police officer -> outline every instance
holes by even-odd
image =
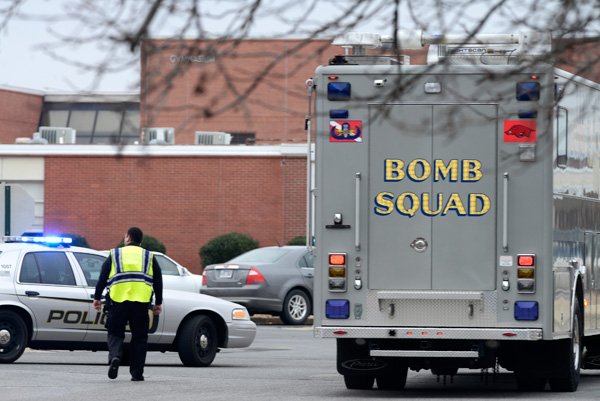
[[[143,237],[143,231],[136,227],[130,227],[127,232],[124,239],[125,247],[112,249],[109,257],[104,263],[96,287],[93,304],[94,308],[100,312],[102,306],[101,301],[103,290],[108,286],[111,306],[107,323],[108,334],[107,339],[109,351],[109,365],[108,377],[113,380],[117,377],[125,334],[125,328],[128,322],[131,332],[130,357],[130,371],[132,381],[144,381],[143,372],[146,358],[149,323],[149,317],[148,312],[153,292],[155,297],[155,304],[153,308],[154,315],[159,315],[162,309],[162,276],[160,267],[152,253],[140,247]]]

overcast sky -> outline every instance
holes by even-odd
[[[59,0],[25,0],[19,11],[20,18],[13,18],[0,32],[0,85],[47,91],[78,91],[82,90],[125,91],[137,90],[139,81],[139,52],[131,54],[123,45],[118,52],[94,41],[79,46],[56,46],[62,42],[56,36],[63,35],[68,38],[78,37],[88,29],[89,23],[61,19],[77,1]],[[310,11],[309,18],[290,35],[292,23],[306,13],[312,0],[266,0],[267,7],[249,33],[254,37],[287,36],[300,37],[307,31],[326,21],[343,21],[349,18],[343,10],[352,0],[320,0],[317,7]],[[447,10],[444,19],[449,22],[446,27],[434,22],[429,26],[433,33],[443,29],[448,31],[465,29],[474,26],[487,11],[491,1],[476,0],[472,6]],[[243,0],[205,0],[199,3],[209,10],[211,18],[206,18],[204,29],[216,35],[228,30],[235,31],[236,21],[227,20],[228,11],[235,10]],[[373,16],[366,22],[359,23],[353,30],[386,34],[390,33],[386,27],[391,26],[390,0],[372,0],[363,11]],[[94,75],[83,68],[68,64],[92,64],[112,57],[115,61],[114,66],[128,60],[129,66],[123,71],[106,74],[100,82],[94,82]],[[505,13],[490,20],[484,27],[484,32],[497,33],[518,33],[519,28],[507,23],[508,19]],[[169,37],[180,24],[181,20],[163,17],[152,28],[152,37]],[[434,0],[422,0],[417,11],[427,19],[434,21],[439,20],[432,7]],[[527,13],[525,4],[533,0],[506,0],[511,5],[509,14]],[[401,13],[403,27],[411,28],[412,22],[406,10]],[[115,0],[99,0],[92,3],[97,7],[117,2]],[[549,11],[558,0],[546,0],[546,7]],[[130,24],[133,28],[140,22],[132,18]],[[62,60],[50,56],[50,50],[57,54]],[[1,7],[13,0],[0,0]],[[143,5],[145,0],[129,0]],[[190,3],[181,0],[177,4]]]

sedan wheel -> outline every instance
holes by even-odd
[[[178,345],[178,351],[180,359],[185,366],[202,367],[210,366],[216,356],[218,345],[217,331],[214,323],[208,316],[201,315],[193,317],[184,323],[179,334]]]
[[[285,324],[296,325],[304,324],[310,314],[311,308],[311,301],[308,295],[303,290],[292,290],[286,295],[283,305],[283,311],[281,317],[281,319]]]
[[[22,354],[26,347],[28,339],[28,330],[22,318],[16,313],[9,311],[0,311],[0,363],[11,363],[18,359]]]

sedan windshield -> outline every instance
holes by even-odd
[[[278,248],[259,248],[248,252],[230,260],[228,263],[273,263],[275,262],[288,252],[287,250]]]

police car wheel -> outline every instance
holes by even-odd
[[[300,325],[305,323],[311,311],[311,301],[308,295],[302,290],[295,289],[289,292],[285,298],[283,305],[283,309],[280,318],[285,324],[294,325]]]
[[[17,314],[11,311],[0,311],[0,363],[12,363],[20,357],[26,348],[28,337],[28,330],[26,325],[22,318]]]
[[[199,315],[191,318],[184,323],[179,334],[178,345],[178,351],[180,359],[185,366],[198,367],[207,367],[211,365],[217,353],[218,345],[217,331],[214,323],[209,316]]]

